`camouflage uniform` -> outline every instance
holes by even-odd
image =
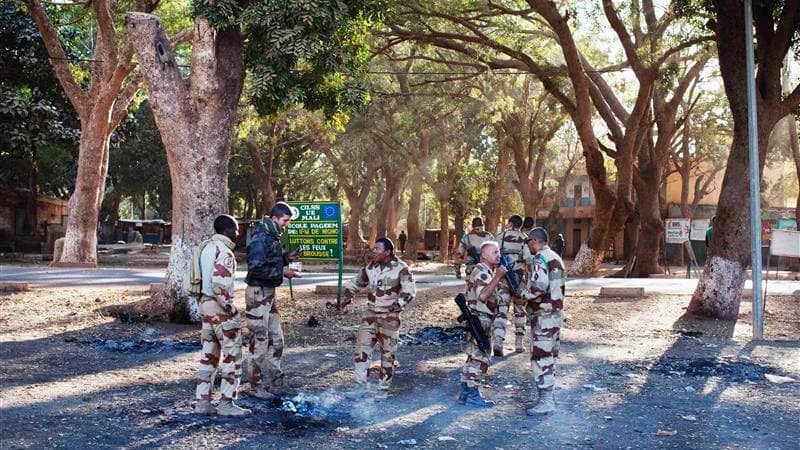
[[[388,389],[393,376],[395,357],[399,335],[400,321],[400,311],[389,311],[393,306],[401,310],[414,299],[416,291],[413,275],[407,265],[395,257],[385,264],[371,262],[365,267],[348,283],[343,293],[342,307],[352,302],[354,296],[361,288],[368,287],[368,300],[367,311],[362,318],[357,332],[354,357],[356,381],[360,384],[367,383],[367,371],[371,362],[371,354],[376,343],[379,345],[381,360],[379,389]]]
[[[253,232],[251,241],[248,247],[248,272],[245,281],[248,285],[245,295],[247,325],[250,332],[249,352],[252,356],[248,368],[250,387],[257,387],[264,381],[265,387],[283,386],[284,375],[281,364],[284,348],[284,337],[281,325],[281,319],[278,309],[275,288],[283,282],[283,268],[289,264],[287,253],[282,249],[282,231],[270,217],[264,217]],[[263,380],[264,372],[268,372],[269,379]]]
[[[240,378],[242,353],[241,315],[232,304],[234,293],[234,277],[236,262],[232,248],[236,245],[225,236],[215,235],[200,253],[200,266],[202,273],[202,295],[200,300],[202,357],[199,364],[196,392],[196,399],[210,401],[215,371],[220,368],[222,380],[220,390],[223,399],[233,400],[236,396]],[[223,361],[220,366],[220,353]]]
[[[512,263],[511,270],[517,273],[520,284],[520,290],[524,286],[526,258],[530,253],[525,242],[527,238],[521,231],[512,229],[498,234],[494,239],[500,247],[502,256],[508,256]],[[494,349],[502,349],[505,340],[509,309],[512,302],[512,293],[506,277],[498,284],[499,299],[498,314],[494,321]],[[516,333],[518,337],[524,336],[526,314],[524,303],[521,299],[514,297],[514,312]]]
[[[468,249],[471,247],[475,247],[479,254],[482,243],[493,239],[492,234],[484,230],[484,227],[473,227],[471,231],[463,236],[456,250],[457,262],[457,268],[459,271],[461,262],[466,261],[466,275],[468,279],[467,284],[473,270],[473,269],[478,262],[468,255]]]
[[[284,347],[284,337],[281,325],[281,318],[277,306],[275,288],[260,286],[248,286],[245,293],[247,325],[251,333],[249,345],[249,351],[252,356],[248,369],[250,386],[256,386],[262,382],[264,368],[268,373],[269,378],[264,384],[268,386],[281,386],[283,382],[283,374],[281,364]]]
[[[480,300],[479,296],[491,281],[493,277],[493,270],[484,263],[477,263],[468,277],[467,304],[470,309],[479,319],[485,335],[491,341],[491,331],[492,323],[497,313],[499,299],[496,287],[494,292],[484,300]],[[462,370],[461,381],[471,388],[480,386],[484,379],[490,365],[489,356],[481,350],[476,340],[471,333],[467,333],[467,344],[465,350],[467,358]]]
[[[563,262],[559,255],[546,246],[536,254],[532,256],[532,271],[526,287],[523,292],[523,297],[527,303],[527,311],[533,315],[531,329],[532,333],[531,362],[533,378],[539,390],[553,389],[555,381],[555,359],[558,355],[560,340],[560,330],[563,324],[563,304],[565,283]]]

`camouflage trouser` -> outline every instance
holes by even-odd
[[[356,337],[354,362],[356,381],[360,383],[367,383],[367,372],[371,362],[371,355],[376,343],[378,344],[381,362],[379,388],[388,390],[394,373],[395,354],[398,343],[400,323],[400,313],[367,311],[361,320]]]
[[[233,316],[223,312],[212,315],[201,314],[202,325],[201,332],[202,356],[199,365],[196,392],[196,400],[211,400],[211,396],[215,372],[218,366],[221,372],[221,385],[220,390],[222,398],[231,399],[235,398],[241,374],[242,347],[241,316],[237,310]],[[222,362],[220,366],[220,356],[222,356]],[[213,299],[207,299],[213,303]]]
[[[487,354],[482,351],[471,333],[467,332],[467,342],[465,350],[467,358],[465,363],[462,368],[461,381],[467,383],[467,387],[479,387],[483,381],[490,365],[490,360]],[[473,311],[473,313],[479,318],[485,337],[490,338],[493,317],[489,315]]]
[[[493,348],[502,348],[504,344],[506,333],[506,329],[508,322],[508,315],[510,307],[512,301],[511,290],[506,279],[504,277],[499,283],[497,288],[498,296],[498,312],[494,319],[493,326]]]
[[[548,389],[553,387],[555,383],[555,359],[558,355],[560,343],[560,330],[563,324],[563,314],[561,310],[553,313],[545,314],[539,313],[533,315],[531,328],[532,334],[531,357],[531,363],[533,379],[538,389]]]
[[[527,301],[520,297],[513,297],[513,307],[514,315],[515,335],[518,336],[524,336],[528,313],[526,306],[527,305]]]
[[[281,325],[281,319],[277,307],[274,288],[254,286],[248,286],[245,293],[247,326],[251,333],[249,347],[251,357],[248,369],[250,385],[254,387],[261,383],[264,373],[268,374],[268,379],[263,382],[268,386],[278,386],[283,384],[283,373],[281,367],[281,363],[284,347],[284,337]]]

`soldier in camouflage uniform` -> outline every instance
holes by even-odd
[[[284,386],[284,376],[281,365],[284,348],[284,337],[274,289],[281,284],[284,277],[291,279],[300,275],[287,266],[299,256],[299,251],[288,253],[282,249],[282,231],[292,219],[292,210],[286,203],[278,202],[272,207],[269,217],[264,217],[252,234],[251,241],[247,248],[248,270],[245,281],[248,285],[245,294],[247,324],[251,334],[249,348],[251,357],[248,369],[250,389],[247,393],[255,397],[267,400],[292,394],[291,390]],[[268,379],[263,380],[265,373]]]
[[[492,234],[484,230],[482,218],[476,216],[472,221],[472,229],[462,237],[456,250],[455,272],[457,278],[461,279],[461,266],[464,261],[466,264],[466,275],[468,279],[473,268],[479,262],[469,255],[469,251],[470,247],[474,247],[475,251],[478,252],[484,242],[492,240],[493,238]]]
[[[498,245],[492,241],[486,241],[480,248],[480,261],[473,269],[468,278],[467,304],[472,313],[479,319],[485,336],[491,340],[491,326],[496,315],[499,301],[497,287],[501,280],[505,278],[506,269],[498,266],[500,262],[500,253]],[[465,349],[467,358],[462,370],[461,381],[462,389],[459,399],[459,403],[482,407],[492,407],[495,402],[484,400],[478,388],[484,380],[490,364],[490,356],[481,349],[472,333],[467,333],[467,344]]]
[[[535,220],[530,216],[526,216],[523,221],[520,230],[523,234],[527,235],[535,226]]]
[[[362,288],[368,288],[367,310],[361,320],[356,337],[354,362],[356,380],[361,390],[365,390],[367,385],[367,372],[370,365],[373,348],[378,344],[381,362],[378,388],[385,393],[389,389],[393,376],[396,352],[399,336],[400,314],[404,307],[414,299],[416,292],[415,283],[412,273],[406,264],[395,256],[393,242],[384,236],[376,240],[372,252],[372,261],[365,267],[349,282],[344,291],[340,311],[345,313],[347,304],[352,302],[354,296]],[[329,301],[328,305],[335,306],[335,301]]]
[[[236,398],[241,372],[242,347],[241,316],[233,304],[236,262],[233,250],[238,232],[238,224],[232,216],[223,215],[216,218],[214,223],[215,235],[206,242],[199,255],[199,267],[202,279],[202,293],[199,302],[202,326],[201,331],[202,355],[199,365],[196,392],[196,400],[195,413],[209,415],[216,413],[225,416],[242,416],[251,414],[250,410],[242,408],[232,402]],[[221,399],[216,410],[211,404],[211,395],[214,381],[214,374],[219,366],[221,373]],[[220,367],[220,355],[223,361]]]
[[[542,228],[534,228],[529,234],[528,246],[532,254],[531,275],[522,295],[527,303],[527,311],[533,315],[531,330],[532,334],[531,357],[532,376],[538,391],[538,403],[527,411],[528,415],[544,414],[554,411],[555,359],[558,355],[560,340],[560,331],[563,324],[563,306],[565,283],[563,262],[560,256],[549,248],[547,232]]]
[[[506,278],[499,284],[499,293],[500,299],[497,316],[494,322],[494,334],[493,351],[496,356],[503,356],[503,348],[505,340],[509,310],[513,300],[516,333],[515,350],[520,353],[524,351],[523,344],[526,316],[522,300],[519,296],[519,292],[513,292]],[[516,214],[509,218],[507,229],[497,235],[494,239],[500,247],[501,256],[506,258],[511,263],[511,270],[517,274],[521,289],[524,284],[526,257],[529,253],[525,245],[526,235],[521,232],[522,218]]]

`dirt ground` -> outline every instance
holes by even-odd
[[[351,400],[346,396],[353,383],[351,355],[354,331],[365,300],[359,296],[356,308],[345,316],[326,312],[323,298],[298,288],[292,301],[284,288],[278,290],[288,349],[283,363],[290,384],[302,393],[290,404],[271,404],[241,396],[240,403],[254,410],[255,415],[241,420],[191,415],[200,327],[155,323],[124,324],[107,314],[110,307],[142,300],[148,294],[143,290],[82,288],[41,290],[0,296],[0,448],[311,448],[470,448],[493,449],[554,448],[795,448],[800,440],[800,381],[778,385],[765,379],[766,373],[800,379],[800,297],[768,297],[765,328],[768,340],[752,343],[749,303],[743,303],[737,324],[684,317],[685,296],[655,296],[637,300],[603,299],[568,292],[556,391],[557,412],[544,418],[527,417],[523,411],[531,392],[528,354],[516,354],[494,359],[485,393],[498,404],[492,410],[478,410],[456,405],[464,342],[454,320],[458,311],[452,300],[456,290],[423,290],[403,315],[403,342],[397,354],[400,364],[390,398]],[[318,327],[307,326],[311,315],[319,321]],[[238,303],[243,307],[243,291],[237,291]]]

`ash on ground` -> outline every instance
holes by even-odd
[[[431,326],[400,335],[399,342],[404,345],[438,345],[436,346],[462,344],[465,340],[465,329],[462,327],[447,327]]]

